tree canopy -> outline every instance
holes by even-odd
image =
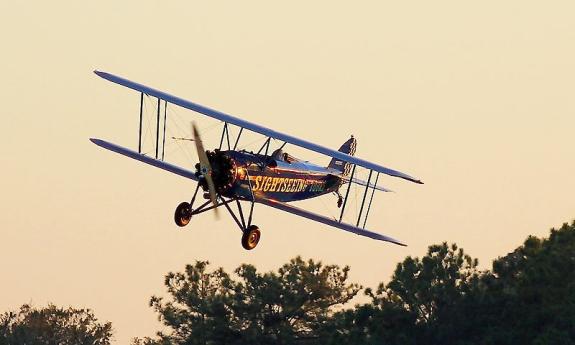
[[[467,345],[474,344],[575,344],[575,223],[565,224],[558,230],[552,229],[549,238],[541,239],[529,236],[522,245],[512,252],[495,260],[491,270],[481,271],[477,270],[477,260],[470,257],[455,245],[432,245],[422,259],[408,257],[398,265],[392,278],[387,284],[381,284],[376,291],[365,290],[373,301],[334,315],[332,330],[328,335],[328,343],[369,344],[439,344],[443,343]]]
[[[197,261],[180,272],[171,272],[165,276],[166,297],[153,296],[149,302],[166,329],[153,338],[133,339],[133,345],[200,344],[204,345],[233,344],[412,344],[497,345],[520,344],[539,345],[548,344],[575,345],[575,222],[551,230],[548,238],[528,237],[521,246],[494,261],[491,270],[478,270],[478,262],[455,244],[442,243],[430,246],[422,258],[408,256],[398,264],[391,278],[374,289],[368,288],[363,291],[369,301],[350,307],[349,302],[363,289],[359,285],[348,281],[349,268],[296,257],[275,271],[261,272],[252,265],[242,264],[230,274],[221,268],[212,268],[207,261]],[[17,311],[0,314],[0,344],[56,345],[81,344],[102,345],[109,344],[112,337],[112,323],[100,323],[89,309],[62,308],[51,305],[45,308],[36,308],[26,304]]]
[[[390,280],[374,289],[365,289],[369,302],[346,309],[341,308],[362,289],[359,285],[347,282],[349,267],[327,266],[313,260],[305,261],[298,257],[274,272],[260,273],[253,265],[240,265],[231,276],[222,269],[209,270],[207,262],[200,261],[186,267],[184,273],[168,273],[165,282],[170,298],[166,300],[154,296],[150,305],[158,312],[160,319],[171,331],[167,333],[159,333],[157,338],[135,339],[134,344],[432,344],[575,344],[575,222],[552,230],[549,238],[540,239],[531,236],[516,250],[495,260],[491,270],[479,271],[477,261],[456,245],[445,243],[430,246],[422,258],[408,257],[399,264]]]
[[[110,322],[100,324],[90,309],[59,308],[51,304],[45,308],[35,308],[25,303],[17,312],[6,312],[0,316],[0,345],[26,344],[31,345],[80,345],[109,345],[112,337],[112,327]]]
[[[311,341],[318,338],[321,327],[330,319],[335,307],[342,306],[356,295],[360,289],[359,285],[347,283],[349,267],[341,268],[335,265],[326,265],[312,260],[306,261],[297,256],[275,272],[260,273],[254,266],[245,264],[238,267],[234,272],[237,279],[233,279],[221,268],[209,271],[208,262],[198,261],[193,265],[187,265],[184,272],[168,274],[164,281],[171,299],[166,301],[162,298],[152,297],[150,304],[158,313],[161,321],[173,331],[167,334],[160,332],[157,339],[138,339],[133,342],[143,344],[164,343],[193,344],[288,344],[298,341]]]

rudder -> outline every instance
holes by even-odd
[[[345,176],[349,175],[351,167],[351,165],[349,162],[345,162],[337,158],[333,158],[330,162],[328,166],[329,169],[333,169],[339,171]],[[351,138],[344,143],[339,149],[338,151],[352,156],[355,154],[357,143],[357,141],[352,135]]]

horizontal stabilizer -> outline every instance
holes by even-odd
[[[131,150],[106,141],[100,139],[90,138],[90,141],[99,146],[106,149],[123,155],[145,163],[159,168],[190,179],[197,181],[198,179],[193,172],[163,161],[158,160]]]
[[[387,236],[367,230],[345,223],[339,222],[333,219],[298,208],[292,205],[269,199],[256,199],[256,202],[290,213],[341,229],[350,232],[363,236],[378,240],[389,242],[403,246],[406,246],[406,244]]]
[[[385,192],[394,192],[393,190],[387,189],[387,188],[375,185],[373,183],[369,183],[369,187],[371,188],[375,188],[377,190]],[[352,180],[351,178],[351,182],[362,186],[366,186],[368,182],[357,178],[353,178]],[[350,181],[350,177],[348,176],[337,176],[339,177],[345,181],[344,183],[348,183]]]
[[[94,71],[95,74],[109,81],[163,100],[182,107],[205,115],[212,118],[273,138],[313,151],[347,162],[388,175],[397,177],[417,183],[422,184],[423,182],[418,179],[401,172],[391,169],[345,153],[341,152],[289,135],[281,133],[276,131],[215,110],[187,100],[169,94],[106,72]]]

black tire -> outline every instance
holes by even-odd
[[[178,226],[183,227],[187,225],[190,221],[192,216],[191,215],[191,208],[189,203],[187,202],[183,202],[178,205],[178,206],[175,211],[174,218],[175,222]]]
[[[247,250],[251,250],[255,248],[257,245],[261,237],[261,233],[258,227],[254,225],[252,225],[243,233],[242,238],[242,244],[243,248]]]

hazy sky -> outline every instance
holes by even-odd
[[[202,1],[6,1],[0,2],[0,94],[2,98],[0,232],[0,312],[28,302],[92,308],[100,319],[114,322],[117,343],[126,343],[134,336],[152,335],[160,326],[148,304],[150,295],[164,293],[163,276],[200,258],[230,271],[244,261],[264,270],[275,269],[296,255],[351,267],[351,280],[370,287],[389,279],[397,262],[409,255],[422,256],[430,243],[456,242],[488,269],[493,259],[514,249],[530,234],[546,237],[548,229],[575,218],[575,146],[572,139],[575,126],[575,3],[571,1],[447,1],[395,2],[291,1],[287,2],[251,1],[210,2]],[[254,222],[262,228],[262,240],[254,252],[241,249],[239,231],[228,216],[216,223],[210,214],[195,218],[184,231],[172,223],[175,205],[192,197],[193,182],[103,150],[90,143],[88,137],[100,137],[135,149],[137,142],[138,94],[102,80],[91,72],[96,69],[112,72],[265,126],[337,149],[353,133],[358,139],[357,155],[423,179],[425,186],[387,177],[380,180],[398,193],[376,195],[368,227],[409,243],[407,248],[363,238],[257,205]],[[180,109],[169,109],[172,133],[186,135],[189,120],[196,119],[206,134],[206,147],[218,144],[215,123]],[[168,159],[192,168],[193,159],[168,138]],[[337,213],[333,195],[308,206],[332,215]],[[297,155],[325,165],[330,160],[289,147]],[[148,101],[148,118],[153,116],[153,101]]]

